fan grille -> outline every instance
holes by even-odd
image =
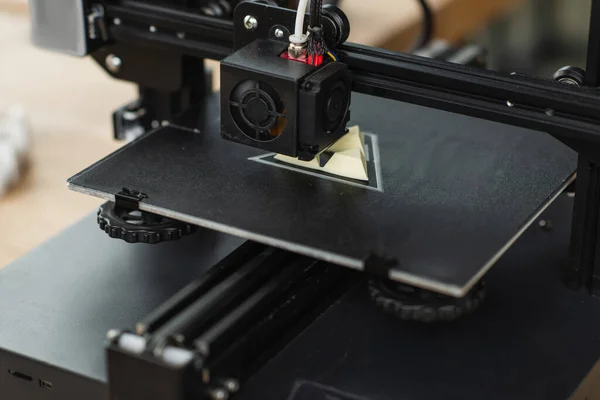
[[[276,139],[283,131],[287,122],[285,110],[283,104],[276,91],[270,86],[264,82],[253,80],[246,80],[237,85],[232,92],[229,103],[232,117],[239,129],[248,137],[254,140],[264,142]]]

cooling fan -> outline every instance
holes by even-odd
[[[280,57],[287,50],[287,43],[257,39],[221,61],[221,135],[225,139],[267,151],[309,161],[345,134],[350,114],[349,110],[351,93],[350,74],[346,65],[340,62],[330,62],[315,66]]]
[[[274,89],[269,85],[264,82],[256,80],[245,80],[237,85],[232,92],[229,100],[231,117],[242,132],[251,139],[261,142],[271,141],[280,136],[283,132],[287,122],[287,118],[282,100]]]

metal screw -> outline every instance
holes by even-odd
[[[196,350],[202,355],[206,357],[210,354],[210,349],[208,345],[205,341],[197,341],[199,342],[195,343],[196,347]]]
[[[514,105],[514,103],[512,101],[508,100],[507,99],[506,103],[508,107],[513,107]]]
[[[202,8],[202,13],[207,16],[214,16],[218,14],[219,12],[218,6],[214,4],[211,4]]]
[[[223,389],[219,388],[220,389],[215,389],[211,391],[210,390],[210,395],[213,400],[227,400],[229,397],[229,395],[227,391]]]
[[[113,23],[115,25],[119,25],[121,24],[121,20],[118,18],[114,18]]]
[[[283,38],[284,34],[284,31],[280,28],[276,28],[278,29],[275,29],[274,33],[277,38]]]
[[[106,58],[105,61],[105,65],[106,67],[110,72],[115,74],[119,72],[122,66],[122,60],[117,56],[113,54],[109,54]]]
[[[141,336],[145,335],[147,331],[147,327],[145,324],[141,323],[137,323],[136,326],[136,333],[140,336]]]
[[[152,128],[157,128],[161,125],[160,124],[157,120],[153,120],[151,124]]]
[[[237,380],[233,379],[228,379],[223,382],[224,387],[231,393],[236,393],[239,389],[239,383]]]
[[[154,33],[158,30],[157,29],[154,25],[152,25],[149,27],[149,31],[153,33]]]
[[[540,228],[547,231],[551,231],[553,227],[552,225],[552,221],[550,220],[542,220],[544,219],[540,220],[538,224],[539,224]]]
[[[250,15],[246,15],[244,19],[244,25],[246,29],[252,31],[256,29],[258,25],[258,21],[257,20],[254,16]]]
[[[546,115],[550,116],[554,116],[555,113],[553,109],[546,109],[546,112],[545,110]]]
[[[155,357],[159,358],[163,356],[162,355],[164,351],[164,347],[165,347],[164,343],[161,343],[155,347],[152,351],[152,353]]]
[[[178,34],[177,32],[177,37],[180,39],[185,39],[186,35],[184,32],[179,32]]]

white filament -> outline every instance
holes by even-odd
[[[307,36],[303,32],[305,15],[309,0],[300,0],[298,6],[295,23],[295,27],[294,34],[290,38],[290,42],[295,43],[303,43],[307,41]]]

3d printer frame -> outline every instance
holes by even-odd
[[[110,398],[200,398],[223,399],[239,391],[240,385],[257,367],[294,338],[327,307],[358,280],[355,273],[308,258],[252,242],[247,242],[140,322],[135,333],[113,330],[108,333],[107,359]],[[579,153],[570,261],[564,275],[567,284],[576,289],[585,287],[595,294],[600,294],[600,254],[596,254],[600,241],[600,115],[600,91],[600,22],[600,0],[593,0],[589,40],[587,74],[572,68],[560,70],[553,81],[517,75],[505,75],[455,64],[353,44],[345,43],[350,27],[342,12],[331,8],[325,17],[340,61],[350,69],[353,91],[546,132],[552,135]],[[86,51],[109,73],[116,78],[138,83],[141,97],[113,114],[115,137],[126,137],[126,131],[137,125],[139,132],[158,127],[161,120],[194,125],[194,105],[202,102],[210,88],[204,73],[204,59],[221,59],[256,40],[287,41],[277,30],[290,31],[296,11],[279,7],[271,0],[241,2],[233,13],[233,20],[203,14],[185,6],[197,1],[179,0],[166,6],[136,0],[85,0],[87,38]],[[118,193],[116,203],[129,203],[134,208],[143,193]]]
[[[351,71],[353,91],[420,105],[507,124],[547,132],[579,153],[569,264],[565,270],[565,282],[574,289],[585,287],[594,294],[600,294],[600,111],[600,0],[592,0],[586,71],[584,75],[573,68],[564,70],[552,81],[515,74],[506,75],[456,64],[349,43],[339,43],[335,49],[341,63],[345,63]],[[278,7],[269,1],[243,2],[238,5],[231,20],[215,18],[180,8],[163,6],[131,0],[117,2],[99,1],[90,9],[103,11],[89,18],[89,31],[98,33],[89,37],[88,51],[114,77],[138,83],[140,87],[140,98],[152,120],[146,119],[146,126],[161,120],[168,120],[201,100],[207,87],[203,73],[203,59],[222,59],[259,36],[273,35],[280,22],[292,19],[296,11]],[[129,57],[127,68],[119,68],[114,62],[115,53]],[[257,20],[259,29],[249,29],[243,22],[249,15]],[[334,16],[338,29],[349,30],[348,21]],[[135,50],[136,45],[152,50],[141,53]],[[115,116],[115,129],[119,120]],[[150,74],[150,70],[162,72]]]

